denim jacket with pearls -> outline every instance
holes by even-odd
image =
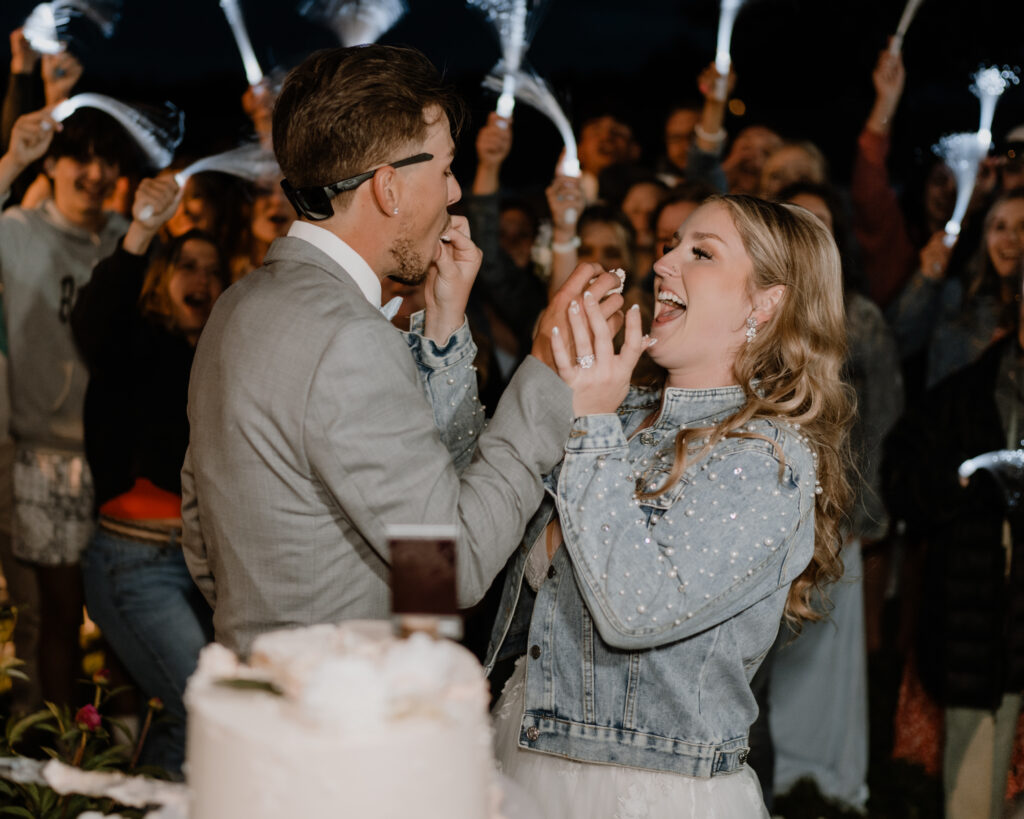
[[[704,390],[632,390],[617,413],[576,418],[560,466],[546,478],[548,496],[527,528],[523,543],[510,560],[501,606],[488,653],[488,672],[498,660],[527,653],[526,705],[518,744],[523,748],[575,759],[706,777],[737,771],[746,761],[748,730],[758,711],[748,683],[776,637],[790,585],[810,562],[814,543],[815,470],[813,453],[797,429],[779,421],[755,420],[745,428],[762,438],[728,438],[686,469],[681,479],[661,496],[638,499],[637,488],[660,488],[672,465],[676,433],[682,427],[708,427],[736,412],[745,399],[741,387]],[[529,553],[557,508],[564,538],[538,591],[522,581]],[[661,404],[655,423],[635,434],[644,421]]]

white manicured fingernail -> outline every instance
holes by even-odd
[[[635,311],[639,310],[639,304],[634,303],[630,308],[629,307],[630,311]]]
[[[657,343],[657,338],[647,337],[646,344],[647,348],[649,348],[653,346]]]
[[[591,292],[589,291],[584,291],[583,295],[584,301],[589,301],[593,299],[594,298]]]
[[[553,326],[552,329],[552,336],[558,336],[560,335],[560,331],[558,327],[559,326]]]
[[[569,307],[569,312],[574,315],[579,313],[580,310],[579,305],[575,300],[572,300]]]

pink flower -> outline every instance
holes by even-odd
[[[92,680],[94,684],[101,685],[108,685],[111,681],[111,672],[105,668],[101,668],[92,675]]]
[[[93,705],[89,704],[79,709],[75,716],[75,723],[80,730],[87,732],[92,732],[98,729],[101,724],[101,717],[97,710]]]

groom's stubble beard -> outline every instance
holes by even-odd
[[[410,285],[417,285],[425,281],[428,265],[420,253],[416,251],[411,241],[406,236],[395,240],[390,247],[389,252],[393,262],[393,269],[388,272],[387,276],[396,281]]]

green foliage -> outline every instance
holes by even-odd
[[[84,708],[74,709],[66,704],[45,703],[45,708],[24,716],[11,716],[6,719],[0,739],[0,757],[19,757],[27,746],[38,745],[41,739],[49,738],[40,750],[51,758],[84,770],[102,772],[141,773],[163,779],[167,773],[153,768],[131,770],[132,746],[117,743],[114,737],[115,729],[125,736],[130,735],[123,723],[111,719],[103,714],[103,709],[112,698],[125,691],[126,687],[110,688],[109,675],[99,674],[89,683],[95,686],[94,700]],[[46,785],[13,782],[0,777],[0,819],[19,817],[30,819],[71,819],[90,809],[105,814],[115,811],[128,819],[144,816],[145,811],[120,805],[111,799],[72,794],[62,796]],[[15,667],[21,662],[8,660],[2,671],[9,678],[24,677]]]

